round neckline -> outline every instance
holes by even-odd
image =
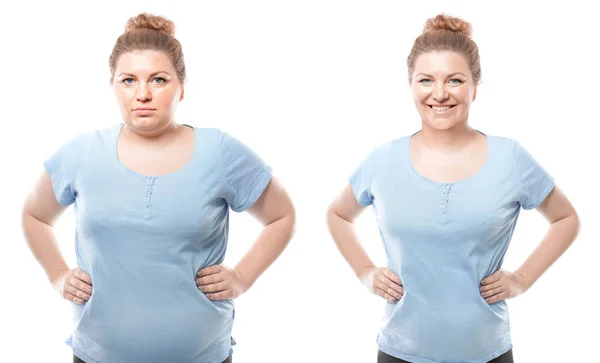
[[[194,160],[196,156],[197,146],[197,128],[193,126],[186,124],[181,124],[181,125],[189,127],[193,130],[194,134],[194,143],[193,148],[192,155],[184,165],[180,168],[174,171],[168,173],[157,175],[148,175],[137,172],[129,168],[122,163],[119,158],[118,153],[118,143],[122,130],[126,123],[122,122],[117,125],[115,136],[113,139],[112,151],[113,159],[120,169],[141,179],[161,179],[178,174],[182,172],[186,169],[190,167]]]
[[[406,148],[406,154],[409,171],[416,177],[421,180],[438,187],[450,187],[459,184],[467,182],[474,179],[483,173],[490,163],[491,155],[491,137],[488,135],[478,130],[474,130],[481,134],[485,137],[486,141],[486,145],[487,151],[486,159],[481,167],[473,174],[453,182],[442,182],[431,179],[419,173],[413,165],[411,157],[411,143],[413,136],[417,134],[417,132],[407,137]]]

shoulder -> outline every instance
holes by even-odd
[[[58,177],[66,183],[70,183],[81,168],[85,161],[90,160],[90,153],[96,152],[108,138],[109,130],[114,130],[114,126],[102,129],[98,129],[83,131],[64,137],[64,141],[60,142],[59,146],[51,154],[45,158],[44,163],[45,169],[56,182]]]
[[[518,140],[512,137],[507,136],[495,135],[486,134],[487,140],[495,145],[493,146],[507,148],[514,152],[516,148],[521,147],[521,146]]]
[[[399,152],[401,152],[408,149],[405,148],[410,139],[410,136],[406,136],[400,138],[389,140],[379,144],[373,148],[369,154],[368,158],[374,161],[379,162],[386,159],[390,155],[395,155]]]
[[[221,153],[227,158],[230,157],[236,157],[242,155],[242,154],[253,153],[250,147],[242,141],[236,136],[228,132],[218,128],[205,128],[201,129],[202,133],[206,134],[206,138],[210,140],[212,145],[217,145]]]
[[[194,127],[196,138],[199,139],[202,144],[211,146],[212,147],[217,146],[221,146],[226,138],[231,137],[226,133],[219,128],[209,127]]]
[[[196,151],[201,153],[205,156],[216,156],[216,158],[226,165],[236,160],[246,158],[254,154],[252,150],[238,139],[229,133],[217,128],[195,128],[196,132],[196,142],[199,146]]]
[[[360,174],[368,178],[375,178],[379,171],[384,168],[387,162],[392,162],[398,159],[398,153],[406,149],[402,147],[407,141],[407,137],[400,138],[383,142],[377,145],[373,148],[363,157],[358,169],[354,172],[354,177],[356,177]]]
[[[536,160],[526,147],[517,139],[509,137],[502,137],[496,136],[491,138],[492,144],[495,148],[496,161],[496,165],[506,165],[510,168],[516,170],[517,174],[526,174],[537,167],[538,162]],[[501,160],[501,164],[497,162]]]
[[[508,161],[513,162],[518,154],[518,152],[521,148],[520,144],[513,138],[506,136],[494,135],[486,134],[488,142],[488,149],[494,151],[495,157]]]
[[[111,128],[97,129],[82,131],[70,136],[66,136],[58,148],[56,153],[62,156],[72,159],[77,159],[86,154],[100,143],[108,139],[108,134],[112,127]]]
[[[518,163],[524,157],[530,156],[527,149],[518,139],[506,136],[495,136],[491,138],[495,143],[496,147],[500,149],[514,162]]]

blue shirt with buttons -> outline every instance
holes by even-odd
[[[479,294],[480,281],[500,269],[514,230],[521,208],[527,210],[537,208],[554,187],[554,180],[517,141],[509,138],[486,135],[488,154],[483,167],[474,175],[453,183],[440,183],[422,176],[413,166],[410,157],[410,136],[387,142],[370,153],[349,179],[356,199],[363,206],[372,205],[386,252],[388,267],[403,280],[405,295],[396,303],[386,302],[383,322],[377,337],[378,348],[388,355],[415,363],[460,362],[483,363],[498,357],[512,348],[507,305],[505,300],[490,304]]]
[[[234,341],[231,334],[234,317],[233,300],[210,301],[195,285],[196,273],[202,268],[223,262],[227,246],[229,223],[229,209],[238,212],[246,210],[259,198],[271,178],[271,169],[256,155],[239,141],[218,129],[194,128],[195,140],[193,156],[180,170],[160,176],[143,175],[125,167],[117,158],[117,142],[123,123],[100,130],[85,133],[70,140],[44,162],[45,168],[51,179],[57,201],[65,207],[73,203],[76,219],[75,250],[78,266],[93,279],[93,295],[82,305],[73,304],[73,335],[66,341],[78,357],[89,363],[129,363],[134,362],[157,363],[211,363],[224,361],[232,352]]]

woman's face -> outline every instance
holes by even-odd
[[[176,72],[170,59],[165,53],[151,50],[137,51],[122,54],[117,61],[113,83],[113,87],[123,120],[133,130],[142,134],[149,135],[155,134],[168,127],[172,124],[177,105],[183,98],[183,86],[177,77]]]
[[[411,85],[415,104],[423,122],[424,126],[428,126],[438,130],[449,130],[458,124],[467,122],[470,106],[476,97],[476,85],[474,81],[467,61],[464,56],[454,52],[435,52],[421,54],[416,60],[411,81]]]

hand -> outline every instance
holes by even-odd
[[[400,299],[401,299],[404,294],[403,284],[400,278],[390,270],[388,268],[372,267],[366,267],[360,278],[363,284],[368,288],[370,292],[382,297],[392,303],[394,303]]]
[[[65,299],[73,302],[77,304],[83,304],[88,301],[91,296],[93,290],[92,285],[92,281],[89,275],[78,268],[61,271],[51,282],[55,290]]]
[[[481,283],[480,292],[482,297],[486,298],[486,303],[491,304],[501,300],[517,297],[526,291],[529,287],[523,275],[519,273],[514,273],[504,270],[500,270],[495,273],[483,279]]]
[[[216,300],[233,299],[238,297],[246,291],[248,290],[251,284],[245,281],[244,276],[238,271],[222,265],[213,265],[200,270],[197,274],[196,284],[201,291],[205,293],[209,300]]]

